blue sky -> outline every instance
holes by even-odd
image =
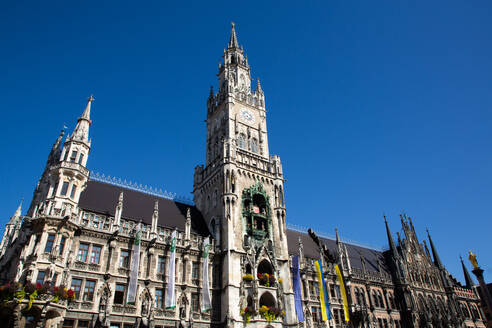
[[[428,226],[445,266],[462,281],[459,257],[471,249],[475,251],[488,279],[492,279],[492,256],[490,252],[492,168],[492,45],[491,1],[375,1],[265,2],[156,2],[100,1],[71,2],[3,1],[0,13],[0,104],[3,126],[0,132],[1,160],[0,212],[2,225],[13,214],[21,196],[29,203],[50,148],[64,123],[72,130],[90,94],[94,93],[91,134],[93,145],[87,166],[92,170],[190,196],[194,166],[205,160],[205,105],[210,85],[216,86],[217,65],[230,34],[230,22],[235,20],[240,44],[244,46],[254,77],[260,77],[267,99],[270,150],[283,159],[288,222],[332,234],[337,226],[342,237],[378,247],[387,245],[382,214],[387,214],[393,234],[400,230],[399,214],[403,211],[412,217],[421,240]]]

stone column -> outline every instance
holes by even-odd
[[[486,285],[483,276],[484,269],[483,271],[480,267],[475,267],[472,271],[478,279],[482,293],[482,296],[485,301],[486,305],[488,309],[489,313],[492,313],[492,299]]]

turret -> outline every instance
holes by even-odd
[[[3,237],[0,243],[0,257],[4,255],[7,249],[11,242],[17,238],[20,228],[22,220],[21,216],[22,208],[22,199],[20,203],[14,214],[10,219],[8,223],[6,224]]]
[[[460,259],[462,266],[463,272],[465,280],[465,284],[467,288],[471,288],[475,285],[472,278],[469,273],[467,269],[461,256],[460,255]]]
[[[428,229],[427,228],[427,233],[431,249],[434,261],[434,264],[440,269],[444,269],[444,267],[442,263],[435,247],[431,237]]]
[[[42,214],[54,216],[70,216],[78,214],[78,203],[80,195],[85,188],[89,177],[89,170],[87,170],[86,165],[90,150],[89,129],[91,123],[90,119],[91,105],[94,99],[91,95],[82,114],[79,118],[76,126],[73,132],[67,139],[63,147],[61,154],[60,161],[50,167],[49,180],[50,187],[46,199],[48,204],[42,204]]]
[[[35,210],[46,198],[50,189],[50,178],[49,180],[50,172],[50,168],[54,165],[59,163],[62,150],[62,140],[65,133],[65,126],[60,132],[50,151],[45,167],[41,176],[36,186],[32,200],[29,208],[27,212],[27,216],[34,217],[36,212]]]
[[[388,241],[388,243],[392,256],[395,260],[399,258],[399,255],[395,244],[393,239],[387,220],[385,215],[384,218],[387,235]]]

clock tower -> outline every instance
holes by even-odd
[[[206,164],[195,167],[194,182],[194,198],[196,205],[203,215],[216,242],[217,248],[214,260],[214,279],[217,284],[213,294],[213,307],[212,322],[230,327],[242,327],[249,316],[250,327],[266,327],[268,322],[259,309],[265,306],[275,313],[271,326],[296,325],[296,321],[288,252],[285,219],[286,214],[283,192],[283,177],[281,161],[279,156],[269,154],[264,93],[257,78],[254,91],[251,87],[251,70],[243,48],[239,46],[233,23],[231,36],[218,69],[219,88],[215,94],[212,87],[207,102],[207,113]],[[245,308],[255,311],[249,315],[245,312]]]

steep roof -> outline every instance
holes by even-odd
[[[196,207],[161,197],[114,185],[97,181],[91,180],[87,182],[87,187],[80,196],[79,207],[85,210],[109,216],[114,216],[117,203],[120,192],[124,191],[124,196],[122,218],[137,221],[141,221],[147,224],[151,225],[155,201],[158,200],[159,216],[158,225],[172,229],[176,228],[181,231],[185,231],[186,213],[188,208],[190,209],[191,219],[191,231],[204,236],[209,235],[209,231],[201,213]]]
[[[361,258],[361,254],[364,258],[366,271],[379,272],[378,259],[381,264],[382,270],[389,274],[390,272],[386,266],[383,252],[347,243],[342,243],[346,246],[351,266],[363,270]],[[307,233],[288,229],[287,232],[288,250],[290,255],[299,255],[298,242],[300,237],[303,244],[304,256],[313,259],[319,259],[320,255],[319,248]],[[329,250],[335,253],[337,252],[337,248],[336,241],[328,238],[320,237],[321,241],[327,246]]]

